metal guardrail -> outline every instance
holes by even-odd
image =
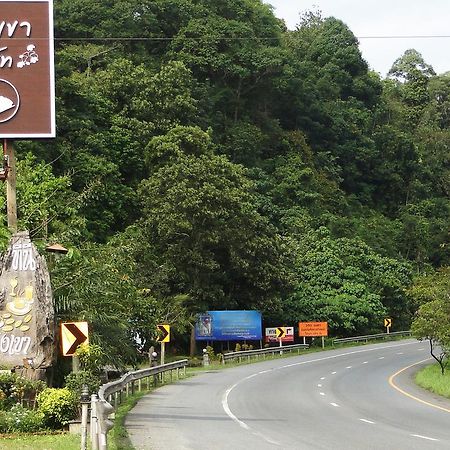
[[[309,344],[295,344],[279,347],[271,347],[260,349],[242,351],[226,353],[222,355],[222,363],[226,365],[226,361],[238,359],[240,363],[243,358],[247,358],[247,360],[250,360],[252,356],[258,358],[262,355],[264,359],[266,354],[271,354],[273,355],[278,354],[282,354],[285,352],[292,352],[293,350],[297,350],[309,348]]]
[[[354,337],[342,338],[333,339],[333,347],[336,342],[337,343],[359,342],[363,341],[367,342],[374,339],[385,339],[390,337],[407,336],[411,336],[411,331],[410,330],[406,331],[402,331],[386,333],[382,333],[370,335],[358,336]]]
[[[163,382],[165,373],[169,372],[171,382],[173,379],[174,370],[178,379],[180,376],[180,368],[185,376],[186,368],[189,360],[185,359],[179,361],[126,373],[118,380],[107,383],[101,386],[97,395],[93,394],[91,398],[91,446],[92,450],[107,450],[107,433],[113,427],[113,422],[108,419],[121,402],[123,397],[135,392],[137,383],[137,389],[140,391],[142,387],[142,380],[147,379],[147,389],[149,389],[152,381],[155,386],[160,378]]]

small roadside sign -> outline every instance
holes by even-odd
[[[315,337],[328,336],[328,322],[299,322],[299,337]]]
[[[286,329],[283,327],[277,327],[276,332],[276,336],[278,339],[282,339],[286,334]]]
[[[280,340],[284,343],[289,342],[294,342],[294,327],[286,326],[288,327],[275,327],[265,328],[265,342],[268,343],[272,342],[276,342]],[[279,328],[284,329],[284,334],[280,338],[279,335],[280,331],[277,330],[281,329]]]
[[[79,345],[85,343],[89,343],[88,332],[88,322],[70,322],[68,323],[61,323],[61,334],[62,350],[63,356],[75,356],[76,351]]]
[[[384,325],[386,328],[388,334],[389,334],[391,326],[392,326],[392,318],[385,318],[384,321]]]
[[[170,325],[166,324],[160,324],[158,325],[157,326],[158,335],[155,341],[163,343],[170,342]]]

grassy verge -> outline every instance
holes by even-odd
[[[134,448],[129,439],[127,431],[125,427],[125,418],[127,414],[136,404],[138,400],[151,391],[141,391],[129,396],[118,408],[115,413],[114,426],[108,434],[108,450],[133,450]]]
[[[450,398],[450,372],[447,368],[443,376],[441,373],[441,370],[438,364],[434,364],[429,366],[428,366],[421,370],[416,374],[416,383],[420,386],[434,393],[445,397]]]
[[[52,450],[80,450],[80,435],[65,434],[41,435],[2,435],[0,438],[0,449],[3,450]]]

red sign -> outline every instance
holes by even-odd
[[[0,0],[0,138],[41,137],[55,137],[54,56],[53,41],[53,5],[52,0]]]
[[[304,337],[311,337],[328,336],[328,322],[299,322],[299,336]]]
[[[285,335],[280,338],[277,338],[277,328],[275,327],[273,328],[265,328],[265,341],[266,343],[273,342],[279,342],[281,338],[281,342],[294,342],[294,328],[292,327],[283,327],[285,331]]]

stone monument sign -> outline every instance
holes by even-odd
[[[15,369],[29,378],[44,378],[46,369],[52,366],[55,354],[54,331],[54,309],[49,274],[45,260],[31,242],[28,232],[20,232],[13,235],[8,248],[0,262],[0,364],[1,368]]]

